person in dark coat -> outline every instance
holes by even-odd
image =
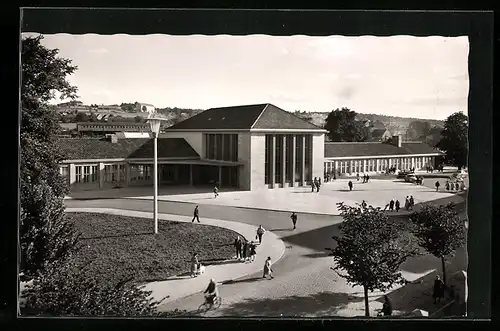
[[[370,177],[367,173],[366,178],[366,183],[368,183],[370,178]]]
[[[444,284],[442,280],[440,278],[438,274],[434,282],[433,290],[433,294],[434,304],[435,304],[441,300],[443,297],[444,299]]]
[[[234,244],[236,252],[236,258],[239,259],[242,257],[242,241],[240,237],[241,236],[237,236],[237,237],[234,242]]]
[[[357,182],[358,181],[360,180],[360,176],[358,172],[356,175]]]
[[[394,210],[394,204],[395,204],[394,200],[391,199],[390,203],[389,201],[389,210],[392,211]]]
[[[349,190],[352,191],[353,185],[352,181],[349,181],[348,184]]]
[[[195,218],[198,222],[199,223],[200,223],[199,216],[199,206],[197,205],[194,210],[192,222],[196,221],[195,220]]]
[[[405,200],[405,208],[408,212],[410,206],[410,202],[409,197],[408,195]]]
[[[399,200],[396,200],[395,203],[395,208],[396,212],[399,212],[400,208],[400,204]]]
[[[439,181],[436,181],[435,185],[436,189],[436,193],[439,189],[440,185]]]
[[[392,314],[392,304],[389,299],[387,295],[384,295],[384,304],[383,302],[382,312],[384,316],[391,316]]]
[[[250,262],[254,262],[255,261],[256,251],[256,245],[253,240],[252,242],[251,240],[249,247],[250,247],[249,251],[250,257]]]
[[[246,241],[244,241],[242,245],[242,258],[245,263],[249,257],[249,243]]]
[[[292,221],[294,231],[296,229],[297,215],[295,212],[293,212],[290,217]]]
[[[410,196],[409,202],[409,206],[411,210],[413,210],[415,202],[413,196]]]
[[[310,192],[314,192],[314,191],[317,185],[317,181],[316,176],[312,182],[311,181],[311,185],[312,191]]]

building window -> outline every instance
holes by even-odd
[[[265,184],[270,184],[271,180],[270,175],[271,177],[271,171],[272,153],[272,135],[267,135],[266,133],[265,138]]]
[[[275,175],[274,182],[277,183],[282,183],[282,165],[283,159],[282,161],[283,155],[283,135],[275,135],[275,150],[274,148],[275,156],[275,170],[274,168]]]
[[[231,135],[226,134],[224,135],[223,136],[223,160],[227,161],[231,161],[231,147],[233,147],[229,145],[231,145]]]
[[[61,166],[60,169],[60,175],[64,178],[65,182],[68,182],[68,175],[69,171],[68,170],[68,166]]]
[[[231,147],[231,161],[236,162],[238,161],[238,134],[231,134],[231,142],[232,140]]]
[[[224,159],[223,158],[223,139],[222,134],[216,134],[216,144],[215,142],[216,154],[215,159],[220,160]]]
[[[286,146],[285,155],[286,155],[285,162],[285,180],[290,183],[294,180],[292,179],[293,163],[293,135],[288,134],[287,136],[286,134],[286,141],[285,148]]]
[[[112,181],[111,172],[111,165],[105,165],[104,168],[104,178],[105,182],[110,182]]]
[[[296,180],[301,181],[305,180],[302,177],[303,170],[302,166],[303,148],[303,142],[302,135],[296,135],[296,140],[295,155],[296,159],[295,160],[295,172],[296,172],[295,176]]]
[[[98,182],[99,180],[99,175],[98,177],[99,173],[98,166],[94,165],[93,167],[92,165],[92,182]]]
[[[307,181],[311,181],[312,179],[312,135],[308,134],[309,135],[305,135],[305,147],[304,151],[305,155],[305,180]]]
[[[121,180],[126,181],[125,166],[126,165],[122,164],[120,166],[119,164],[119,169],[120,175],[119,173],[120,179]]]
[[[85,166],[83,167],[84,172],[83,177],[83,182],[88,183],[90,180],[90,166]]]
[[[215,135],[213,134],[209,134],[207,135],[208,145],[208,151],[207,158],[210,159],[215,159]]]

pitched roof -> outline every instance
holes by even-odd
[[[402,143],[402,147],[400,148],[394,145],[386,143],[374,142],[327,142],[324,149],[325,157],[329,158],[342,157],[358,157],[362,156],[371,157],[389,155],[406,155],[440,153],[438,150],[425,143],[419,142],[412,142]]]
[[[59,138],[56,142],[57,146],[66,156],[66,160],[93,159],[136,158],[153,158],[153,140],[145,138],[133,138],[119,139],[114,144],[107,139],[89,138]],[[200,157],[187,142],[182,138],[158,138],[158,157],[163,158],[176,157],[174,158],[191,157]]]
[[[248,130],[252,128],[259,129],[322,129],[302,119],[271,104],[256,104],[254,105],[234,106],[230,107],[214,108],[209,109],[189,118],[166,129],[167,130],[216,130],[233,129]]]
[[[252,128],[257,129],[323,129],[297,116],[282,109],[271,104],[267,104],[264,110],[260,116],[252,127]]]
[[[381,138],[388,130],[384,128],[376,128],[378,129],[373,129],[371,133],[372,138]]]

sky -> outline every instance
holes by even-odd
[[[217,107],[264,103],[271,103],[290,112],[295,110],[324,112],[343,107],[347,107],[356,112],[442,120],[458,110],[467,113],[468,84],[468,59],[469,45],[467,37],[424,37],[402,36],[380,37],[369,36],[353,37],[268,36],[264,35],[234,36],[225,35],[211,36],[194,35],[188,36],[156,35],[137,36],[127,35],[81,35],[57,34],[44,36],[42,43],[46,47],[59,49],[60,56],[71,59],[78,69],[68,80],[79,88],[80,101],[86,104],[115,104],[140,102],[152,104],[158,108],[173,107],[203,109]]]

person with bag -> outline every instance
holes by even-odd
[[[256,240],[257,239],[259,240],[259,244],[263,243],[262,242],[262,237],[265,232],[265,229],[261,226],[263,225],[259,225],[258,229],[257,230]]]

